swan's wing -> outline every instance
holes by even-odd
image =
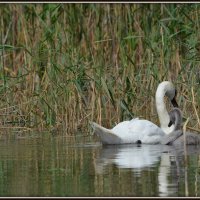
[[[121,139],[110,130],[105,128],[94,122],[91,123],[91,124],[94,130],[95,134],[97,134],[100,138],[103,144],[119,144],[121,143]]]
[[[161,141],[161,144],[170,145],[171,144],[184,133],[183,132],[182,130],[176,130],[178,131],[174,131],[169,134],[164,136]]]

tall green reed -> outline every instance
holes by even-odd
[[[24,116],[31,121],[27,126],[36,127],[40,129],[61,127],[66,130],[67,135],[83,127],[87,127],[88,121],[95,121],[109,127],[122,120],[128,119],[139,116],[144,117],[158,123],[155,107],[155,93],[157,85],[164,80],[171,80],[176,86],[178,90],[178,101],[185,117],[191,116],[190,127],[200,128],[198,117],[200,100],[199,89],[200,78],[199,65],[199,20],[200,8],[198,4],[149,4],[97,4],[1,4],[0,8],[1,20],[0,34],[1,38],[0,50],[1,54],[0,96],[0,106],[2,113],[7,113],[6,109],[13,105],[18,112],[17,116]]]

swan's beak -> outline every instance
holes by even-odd
[[[168,125],[169,128],[173,123],[170,119],[170,121]]]
[[[171,102],[173,106],[173,107],[177,107],[178,108],[179,107],[176,101],[177,91],[175,88],[175,93],[174,97],[171,101]]]
[[[176,101],[175,96],[171,101],[171,102],[174,108],[175,107],[179,107]]]

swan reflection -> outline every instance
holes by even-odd
[[[95,161],[95,169],[97,173],[102,174],[106,174],[106,169],[108,165],[114,165],[121,169],[125,169],[129,168],[134,172],[136,176],[140,176],[142,171],[150,168],[155,171],[158,175],[158,181],[157,179],[158,184],[159,196],[172,196],[177,195],[180,174],[183,176],[186,171],[184,167],[184,148],[179,146],[157,145],[143,145],[139,146],[135,144],[129,145],[114,145],[102,146],[102,148],[99,155]],[[188,145],[186,155],[196,154],[200,154],[200,147],[191,145]]]

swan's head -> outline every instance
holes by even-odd
[[[169,128],[173,123],[174,125],[174,131],[181,129],[182,119],[182,113],[180,109],[178,108],[173,108],[169,113],[170,121],[168,125]]]
[[[178,105],[176,101],[177,90],[175,88],[173,84],[169,81],[162,81],[164,82],[160,83],[157,89],[157,94],[163,93],[164,94],[168,97],[171,102],[173,106],[174,107],[178,107]]]

